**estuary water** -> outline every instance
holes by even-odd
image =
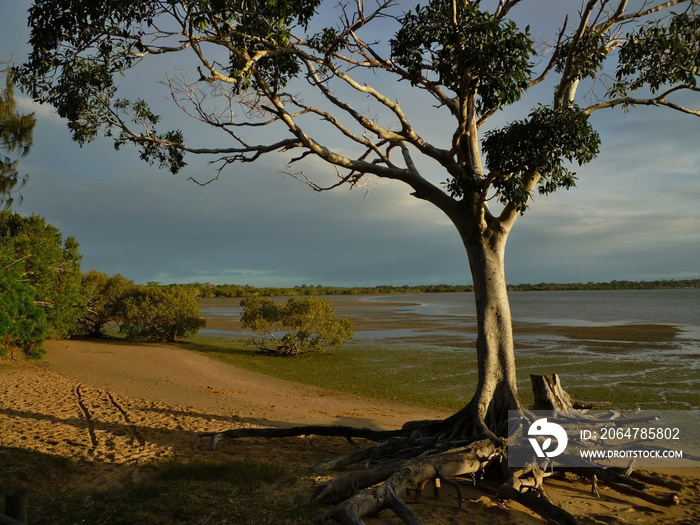
[[[700,408],[700,289],[682,289],[678,290],[565,291],[511,292],[510,296],[519,380],[528,388],[530,373],[559,373],[565,387],[578,397],[591,400],[614,399],[622,405],[671,409]],[[455,356],[456,367],[474,358],[476,318],[473,293],[428,293],[356,296],[329,296],[339,315],[350,317],[355,327],[354,341],[344,346],[350,351],[354,345],[370,345],[378,349],[405,350]],[[200,332],[204,335],[237,338],[241,336],[239,299],[205,299],[199,304],[202,312],[212,325]]]
[[[683,289],[677,290],[543,291],[510,292],[509,296],[513,321],[541,323],[569,326],[588,326],[622,324],[671,324],[700,336],[700,289]],[[443,316],[475,316],[474,296],[470,293],[438,293],[434,294],[412,294],[367,296],[364,300],[369,303],[416,303],[400,307],[405,311],[411,311],[418,315]]]
[[[674,338],[679,344],[700,354],[700,289],[683,289],[677,290],[576,291],[511,292],[509,296],[516,340],[520,337],[531,342],[538,341],[538,335],[550,340],[553,332],[545,327],[587,328],[642,325],[660,325],[676,327],[678,331]],[[367,296],[359,300],[345,297],[334,299],[338,312],[360,321],[376,316],[380,319],[394,318],[398,321],[396,327],[363,331],[361,321],[358,335],[361,339],[400,338],[418,334],[440,336],[447,329],[475,327],[476,315],[473,293],[435,293]],[[362,303],[382,306],[370,309],[361,307]],[[414,319],[416,326],[412,328],[409,319]]]
[[[576,291],[551,291],[511,292],[509,296],[516,339],[519,326],[524,326],[528,340],[534,341],[538,331],[547,336],[546,326],[590,328],[626,325],[659,325],[672,326],[678,329],[675,339],[700,352],[700,288],[674,290]],[[349,295],[329,296],[340,316],[348,315],[355,323],[355,338],[361,340],[408,339],[421,334],[425,339],[434,336],[444,342],[445,331],[455,334],[475,326],[476,316],[473,293],[421,293],[416,294],[366,295]],[[206,319],[218,319],[217,329],[204,329],[201,333],[212,335],[238,335],[242,333],[238,322],[241,311],[238,299],[215,299],[202,300],[199,307]]]

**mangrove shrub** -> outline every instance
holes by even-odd
[[[196,334],[206,323],[198,308],[198,297],[193,291],[177,286],[152,285],[134,286],[119,297],[115,310],[116,317],[120,323],[119,331],[129,339],[140,339],[162,341],[173,341]]]
[[[312,352],[323,352],[327,346],[338,348],[353,337],[353,322],[346,316],[339,320],[335,309],[328,299],[315,297],[289,298],[286,303],[276,305],[270,297],[251,296],[241,301],[242,310],[241,319],[244,328],[257,334],[252,342],[261,349],[278,355],[291,356]]]

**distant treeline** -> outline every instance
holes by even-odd
[[[568,283],[570,284],[550,283],[528,284],[508,285],[510,291],[553,291],[576,290],[638,290],[661,289],[685,289],[700,288],[700,279],[694,279],[690,280],[666,280],[644,281],[621,281],[615,280],[608,282]]]
[[[260,288],[248,285],[239,285],[231,284],[215,285],[207,283],[195,283],[180,286],[196,288],[200,296],[205,298],[218,297],[246,297],[251,295],[272,296],[329,295],[386,294],[472,292],[474,287],[470,285],[451,285],[445,284],[412,286],[408,285],[396,286],[388,285],[372,287],[340,287],[317,285],[302,285],[291,288],[277,287],[264,287]],[[575,290],[625,290],[648,289],[677,289],[700,288],[700,279],[687,280],[625,281],[573,283],[564,284],[558,283],[520,284],[507,286],[510,291],[552,291]]]
[[[271,297],[280,296],[325,295],[346,295],[379,294],[420,293],[467,292],[473,291],[473,287],[469,285],[429,285],[411,286],[407,285],[397,286],[390,285],[371,287],[341,287],[317,285],[302,285],[291,288],[277,287],[256,287],[248,285],[237,285],[233,284],[215,285],[204,283],[195,283],[181,286],[191,286],[199,289],[201,297],[245,297],[253,295],[267,296]]]

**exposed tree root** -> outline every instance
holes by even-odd
[[[547,498],[527,492],[522,492],[509,485],[504,484],[499,487],[499,494],[505,499],[509,499],[517,502],[529,508],[547,520],[551,520],[562,525],[576,525],[577,521],[570,513],[559,507],[551,503]]]
[[[593,480],[591,484],[595,487],[599,481],[620,493],[632,496],[654,504],[660,506],[674,506],[680,503],[678,496],[674,493],[668,493],[661,495],[657,495],[647,492],[647,486],[641,482],[619,473],[612,469],[592,468],[567,469],[581,477]]]
[[[436,499],[441,485],[449,485],[456,491],[460,510],[464,503],[462,484],[466,483],[504,499],[516,501],[551,522],[569,525],[577,523],[574,516],[551,502],[544,488],[545,479],[552,474],[535,465],[520,469],[507,468],[507,440],[498,437],[488,429],[483,419],[474,413],[469,404],[462,411],[442,421],[408,422],[401,430],[381,431],[364,428],[324,426],[306,426],[287,428],[238,429],[201,434],[200,438],[210,438],[209,448],[213,449],[219,440],[226,438],[262,437],[270,438],[306,435],[341,436],[354,444],[353,438],[361,438],[375,442],[370,446],[356,449],[317,467],[327,471],[342,471],[355,467],[342,475],[318,485],[312,496],[316,500],[334,505],[316,520],[319,524],[333,519],[344,525],[362,525],[364,517],[388,508],[407,525],[420,525],[422,520],[404,499],[412,493],[417,500],[428,482],[434,482]],[[582,462],[580,467],[557,469],[555,473],[566,479],[565,471],[589,480],[593,494],[599,495],[599,482],[617,491],[657,505],[667,506],[680,504],[675,493],[658,495],[648,492],[647,485],[653,485],[676,491],[682,488],[677,483],[633,471],[632,464],[626,469],[600,467],[593,463]],[[533,381],[543,386],[539,400],[547,398],[556,409],[570,408],[576,404],[561,387],[557,376],[538,376]],[[582,413],[580,421],[587,421]],[[577,413],[572,420],[579,421]],[[618,414],[611,412],[611,419]]]
[[[424,457],[420,457],[395,464],[393,468],[383,472],[393,471],[384,483],[369,490],[360,492],[334,507],[321,517],[321,521],[333,519],[343,524],[352,524],[361,523],[361,517],[389,507],[407,524],[417,524],[421,522],[417,515],[396,495],[418,490],[425,480],[446,478],[475,473],[485,468],[493,458],[502,458],[505,453],[505,443],[495,443],[491,440],[481,440],[461,449]],[[375,485],[378,469],[372,469],[370,479],[362,479],[355,475],[351,476],[354,481],[360,481],[360,485],[369,486],[368,481]],[[334,480],[328,485],[345,488],[345,483]],[[324,489],[316,498],[328,496],[328,490]]]

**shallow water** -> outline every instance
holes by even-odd
[[[572,395],[593,400],[613,397],[628,405],[653,406],[657,408],[700,408],[700,290],[641,290],[637,291],[595,291],[515,292],[510,294],[518,372],[522,387],[529,389],[529,373],[559,373],[565,386],[573,384]],[[468,293],[446,293],[442,294],[409,294],[331,297],[339,315],[351,317],[355,326],[355,339],[345,347],[352,350],[353,345],[375,345],[379,348],[473,354],[476,322],[473,294]],[[240,308],[236,299],[211,299],[202,301],[200,307],[205,318],[216,320],[215,328],[201,330],[202,335],[240,337]]]

